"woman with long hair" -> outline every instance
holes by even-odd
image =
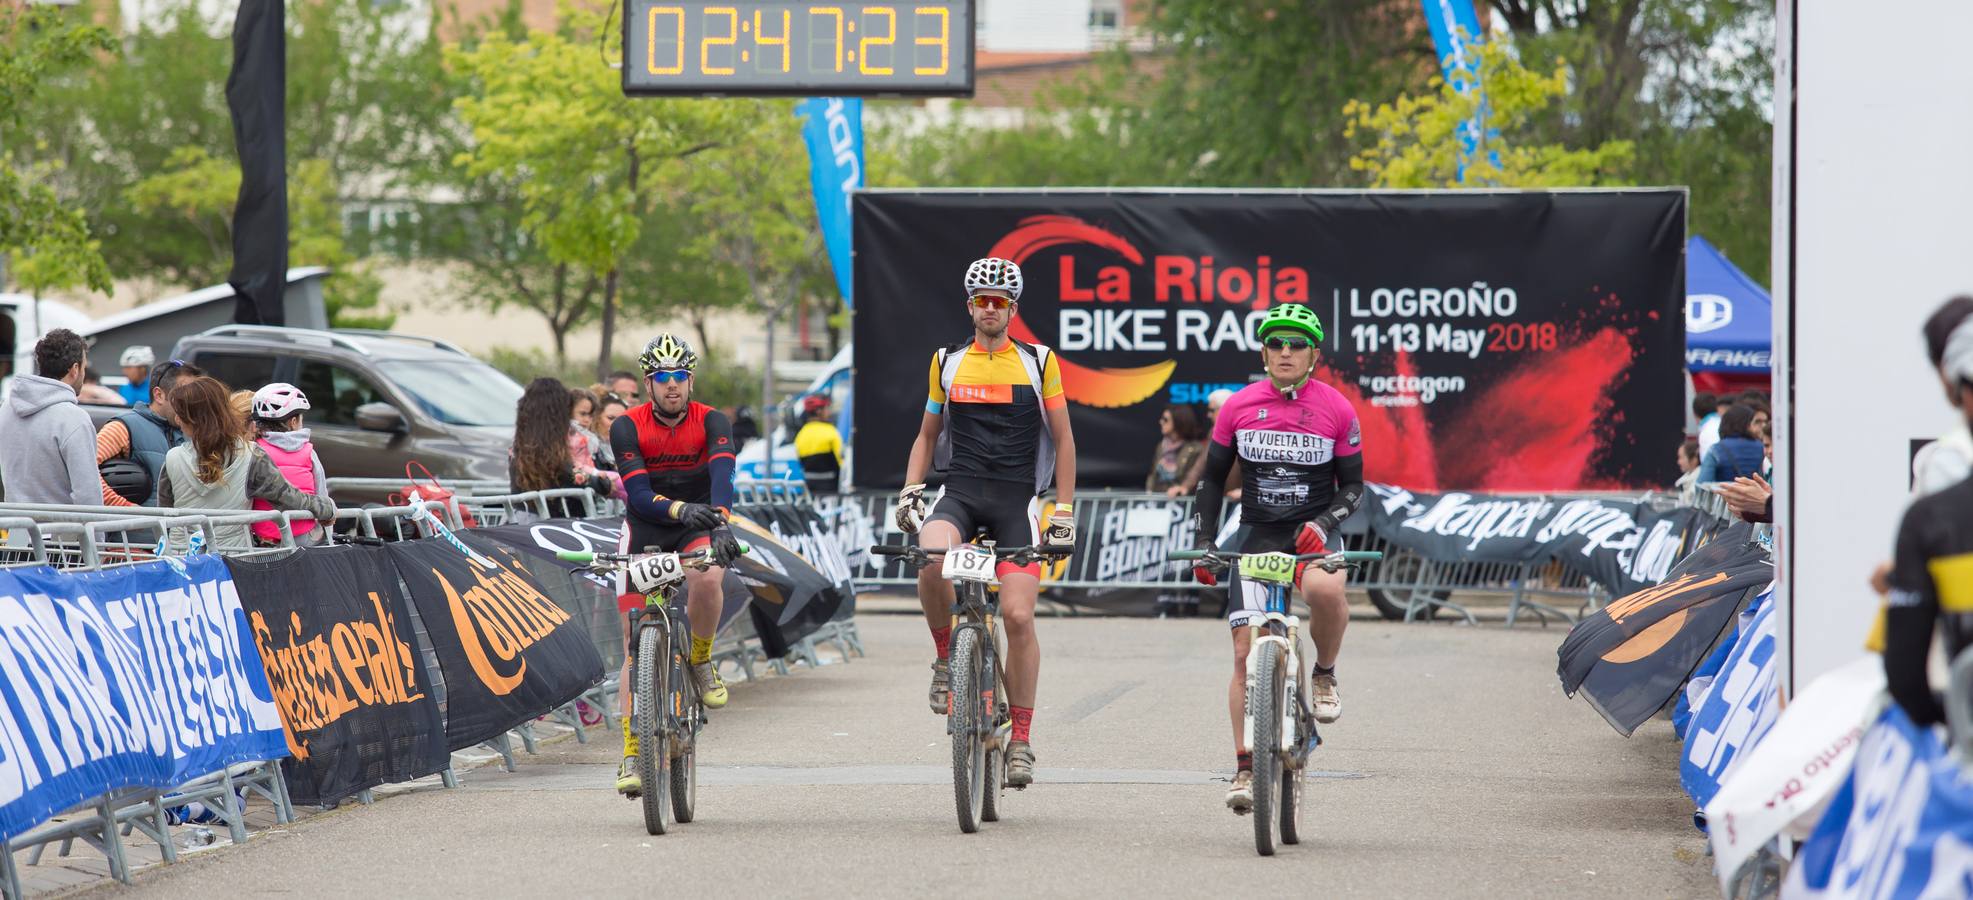
[[[218,511],[248,511],[254,499],[266,500],[276,510],[307,510],[319,523],[332,523],[336,507],[327,497],[309,495],[296,489],[262,450],[252,441],[246,419],[236,412],[224,384],[206,375],[181,379],[171,387],[170,406],[187,440],[166,454],[159,491],[159,506]],[[215,549],[245,549],[251,546],[247,525],[214,526]]]
[[[1730,482],[1739,477],[1761,474],[1767,450],[1760,438],[1756,418],[1763,415],[1750,406],[1735,404],[1721,414],[1720,439],[1705,454],[1698,470],[1697,483]]]
[[[514,442],[510,452],[510,487],[515,493],[586,486],[605,497],[610,495],[613,486],[606,479],[591,477],[592,469],[578,468],[571,453],[571,419],[574,409],[573,394],[558,379],[543,377],[530,381],[518,403]],[[550,504],[551,514],[560,517],[581,515],[580,508],[573,504]]]
[[[1204,452],[1205,428],[1193,406],[1174,404],[1166,407],[1160,418],[1161,439],[1154,452],[1152,469],[1147,477],[1146,490],[1152,493],[1163,492],[1170,496],[1182,496],[1194,487],[1185,479]]]

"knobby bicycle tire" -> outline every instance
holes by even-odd
[[[981,718],[983,714],[981,627],[974,624],[961,625],[952,636],[950,659],[950,699],[949,726],[952,733],[955,806],[962,833],[975,833],[979,828],[983,806],[985,772],[984,745],[980,731]]]
[[[675,821],[682,824],[692,822],[695,815],[696,793],[696,744],[697,724],[704,713],[696,684],[692,682],[679,655],[674,652],[672,672],[673,724],[671,732],[669,787],[671,805]]]
[[[1252,686],[1247,695],[1247,714],[1254,723],[1251,752],[1253,767],[1253,816],[1256,852],[1265,857],[1275,853],[1274,834],[1278,790],[1282,772],[1278,735],[1280,722],[1281,684],[1280,646],[1268,641],[1261,645],[1253,660],[1250,675]]]
[[[640,742],[637,767],[642,787],[641,805],[647,831],[651,835],[665,835],[669,801],[667,729],[664,702],[668,701],[668,684],[670,648],[664,629],[656,625],[640,625],[634,674],[635,726],[638,730]]]

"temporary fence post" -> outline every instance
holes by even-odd
[[[376,801],[372,790],[367,788],[357,793],[357,799],[359,804],[367,806],[372,804]]]
[[[171,838],[169,819],[164,807],[162,795],[154,795],[145,806],[145,812],[131,820],[131,824],[159,845],[163,861],[168,864],[176,861],[177,849]]]
[[[458,787],[458,781],[456,773],[452,767],[449,766],[440,772],[442,785],[446,788],[454,788]]]
[[[1514,592],[1504,626],[1511,629],[1515,625],[1526,594],[1526,584],[1531,572],[1531,564],[1524,560],[1519,566],[1514,585]],[[1546,626],[1546,618],[1542,617],[1543,625]]]
[[[244,805],[236,787],[232,770],[229,766],[222,770],[221,782],[225,791],[220,801],[224,804],[222,816],[226,823],[232,843],[236,845],[245,843],[248,837],[244,824]]]
[[[105,794],[100,798],[97,808],[100,821],[101,848],[109,861],[110,874],[118,881],[128,885],[133,881],[117,824],[111,794]]]
[[[10,843],[0,841],[0,893],[4,893],[5,900],[25,900],[16,865],[13,858],[13,849]]]
[[[276,820],[278,824],[289,824],[295,822],[295,815],[290,794],[286,786],[281,761],[277,759],[267,761],[262,765],[267,768],[275,794]]]

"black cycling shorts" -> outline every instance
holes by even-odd
[[[998,481],[953,475],[947,480],[942,494],[931,508],[927,521],[948,521],[956,527],[962,541],[969,542],[983,534],[1001,547],[1029,547],[1040,543],[1039,518],[1039,499],[1029,483]],[[1037,563],[1018,567],[1002,563],[999,573],[1018,572],[1039,576],[1041,567]]]
[[[656,525],[627,515],[618,549],[619,553],[632,554],[649,552],[652,547],[658,552],[693,552],[710,544],[710,532],[702,529],[690,529],[682,524]],[[616,581],[620,612],[626,613],[645,604],[643,595],[629,590],[626,573],[618,571]]]
[[[1295,543],[1301,522],[1242,526],[1231,541],[1239,553],[1295,552]],[[1227,584],[1229,626],[1238,628],[1264,618],[1266,610],[1266,588],[1263,584],[1247,582],[1234,569]],[[1345,549],[1342,535],[1336,534],[1328,537],[1325,550],[1331,552]],[[1295,584],[1300,585],[1308,564],[1303,562],[1296,567]],[[1300,600],[1300,590],[1292,590],[1289,599],[1290,608]]]

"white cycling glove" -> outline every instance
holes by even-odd
[[[916,534],[924,522],[927,510],[924,497],[925,485],[921,483],[904,486],[899,493],[894,515],[895,522],[901,531],[908,534]]]

